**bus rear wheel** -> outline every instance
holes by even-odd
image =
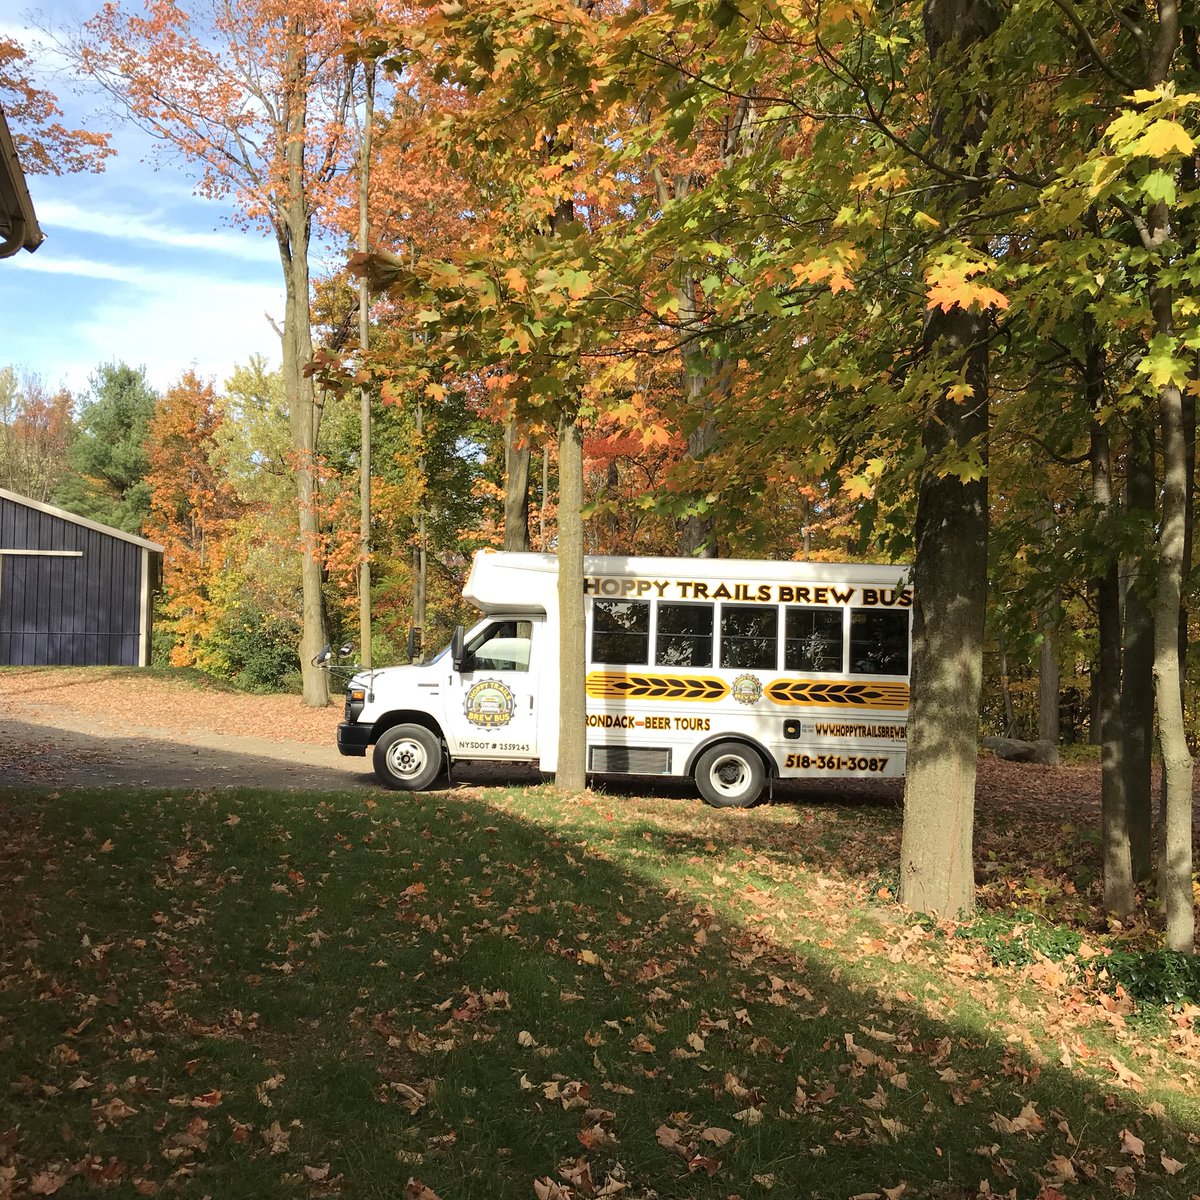
[[[716,807],[751,807],[760,800],[765,780],[765,770],[761,757],[750,747],[739,743],[727,742],[710,747],[697,760],[694,775],[697,786],[705,802]]]
[[[373,764],[376,775],[385,786],[396,790],[417,791],[423,790],[433,783],[441,771],[443,755],[438,737],[424,726],[405,724],[391,727],[377,740],[373,755]]]

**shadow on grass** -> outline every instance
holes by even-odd
[[[10,797],[0,809],[0,1044],[7,1077],[0,1157],[23,1196],[38,1172],[63,1174],[62,1196],[91,1194],[106,1169],[121,1186],[187,1197],[400,1196],[410,1175],[450,1198],[530,1198],[534,1182],[583,1157],[607,1196],[724,1199],[733,1195],[844,1198],[904,1186],[909,1197],[1044,1196],[1043,1183],[1075,1173],[1079,1194],[1189,1197],[1195,1189],[1160,1166],[1160,1151],[1186,1161],[1187,1105],[1152,1118],[1134,1096],[1062,1068],[998,1029],[1022,1022],[1017,998],[980,980],[894,982],[885,958],[859,961],[815,925],[801,954],[737,919],[717,886],[679,886],[679,872],[701,852],[692,838],[675,845],[652,825],[604,838],[604,814],[514,791],[481,801],[466,795],[71,794],[52,801]],[[1144,1162],[1121,1152],[1126,1130],[1144,1141]]]

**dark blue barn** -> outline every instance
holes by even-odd
[[[0,488],[0,665],[150,665],[153,597],[161,577],[162,546]]]

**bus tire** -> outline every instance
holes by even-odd
[[[387,787],[395,790],[420,791],[431,785],[441,772],[443,765],[443,756],[440,741],[436,735],[422,726],[413,724],[402,724],[391,727],[377,740],[373,754],[373,766],[378,779]]]
[[[751,807],[760,800],[765,780],[765,769],[761,757],[752,747],[734,742],[723,742],[710,747],[701,754],[695,766],[694,777],[704,802],[716,807]]]

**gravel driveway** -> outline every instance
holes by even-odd
[[[340,702],[323,709],[308,709],[294,696],[252,696],[189,680],[187,675],[123,668],[40,668],[0,667],[0,788],[104,787],[109,788],[245,787],[381,791],[367,758],[341,757],[334,736],[342,710]],[[980,762],[976,805],[981,814],[994,807],[1031,821],[1073,819],[1084,825],[1098,821],[1099,772],[1095,764],[1049,768],[1000,762],[985,754]],[[900,804],[902,781],[815,780],[777,785],[776,798],[801,802],[816,800]],[[454,769],[457,787],[537,783],[542,777],[532,768],[507,764],[467,764]],[[695,800],[695,788],[687,779],[638,780],[603,783],[604,791],[683,796]]]
[[[372,771],[370,758],[343,757],[336,749],[336,726],[343,712],[340,700],[324,709],[306,708],[296,696],[252,696],[189,680],[187,676],[122,668],[44,668],[0,667],[0,788],[204,788],[251,787],[313,790],[382,789]],[[539,782],[541,775],[530,767],[469,764],[454,769],[456,786]]]
[[[283,696],[254,697],[180,682],[141,671],[116,668],[0,668],[0,787],[251,787],[329,789],[376,787],[368,759],[345,758],[337,752],[334,739],[341,705],[322,710],[305,709],[298,698]]]

